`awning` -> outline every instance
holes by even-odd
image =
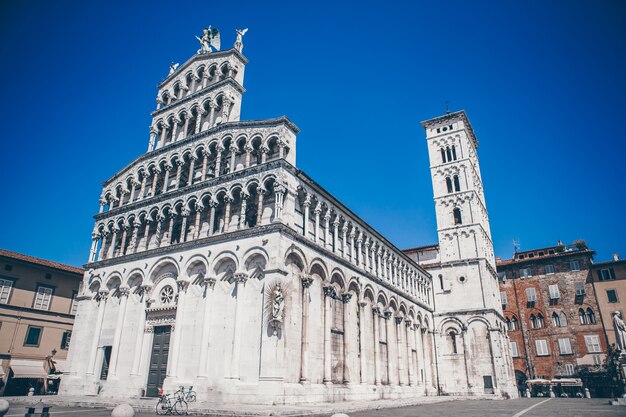
[[[13,378],[46,378],[47,373],[44,369],[44,361],[30,360],[12,359],[10,363],[10,367],[14,374]]]

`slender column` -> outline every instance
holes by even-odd
[[[379,323],[381,315],[380,308],[378,307],[373,307],[372,312],[373,310],[374,346],[374,359],[375,381],[376,386],[381,384],[380,358],[380,342]]]
[[[141,223],[139,219],[135,218],[132,225],[132,230],[131,239],[129,243],[128,252],[130,253],[134,253],[137,244],[138,232],[139,228],[141,225]]]
[[[195,218],[194,229],[193,240],[194,240],[198,239],[199,235],[200,228],[201,214],[204,209],[204,207],[201,203],[197,202],[195,204],[196,214]]]
[[[227,197],[224,197],[225,206],[224,223],[224,228],[223,232],[225,233],[229,231],[230,218],[231,202],[234,200],[230,197],[226,196]]]
[[[219,144],[216,148],[217,152],[216,158],[215,169],[214,177],[216,178],[221,175],[220,171],[221,169],[221,165],[222,151],[225,149],[220,145]]]
[[[286,145],[284,142],[280,141],[278,141],[278,145],[277,143],[279,150],[279,157],[280,159],[284,158],[284,150],[286,146]]]
[[[217,105],[214,101],[210,101],[209,104],[210,109],[209,116],[209,128],[211,128],[213,126],[215,118],[215,110],[217,106]]]
[[[263,209],[263,205],[264,195],[267,191],[265,189],[259,188],[257,191],[258,195],[257,208],[257,221],[256,225],[258,226],[262,224]]]
[[[152,221],[146,216],[144,220],[146,224],[145,226],[143,240],[144,238],[144,250],[148,250],[149,248],[149,232],[150,224]]]
[[[150,136],[148,148],[147,152],[149,152],[153,150],[154,149],[155,141],[156,137],[158,132],[152,126],[150,129]]]
[[[333,241],[332,248],[334,253],[338,253],[339,248],[338,247],[338,243],[339,223],[339,217],[337,214],[333,222]]]
[[[228,122],[232,101],[226,96],[223,97],[222,106],[222,123]]]
[[[231,145],[229,149],[230,153],[230,160],[231,158],[230,165],[230,171],[231,173],[235,171],[236,169],[236,153],[238,149],[237,148],[235,145]]]
[[[189,283],[189,279],[179,276],[177,280],[178,286],[178,298],[175,321],[175,325],[173,327],[173,341],[170,353],[172,355],[171,366],[171,374],[169,368],[167,376],[176,377],[179,375],[179,367],[180,347],[183,324],[185,322],[184,317],[184,312],[187,294],[186,294]]]
[[[177,168],[175,183],[174,190],[178,189],[180,185],[180,182],[182,167],[184,164],[184,160],[178,158],[176,162]]]
[[[191,154],[190,157],[190,165],[188,177],[187,186],[189,186],[193,184],[194,175],[195,163],[196,159],[197,161],[197,157],[195,154]]]
[[[189,95],[193,94],[196,90],[197,83],[200,79],[194,72],[191,77],[191,81],[189,87],[188,95]]]
[[[314,280],[309,276],[302,276],[301,279],[303,291],[302,300],[302,327],[301,350],[301,359],[300,382],[304,383],[308,381],[308,353],[309,347],[308,332],[310,288]]]
[[[214,234],[215,214],[215,210],[218,204],[215,200],[210,200],[209,205],[210,209],[209,214],[209,225],[208,236],[212,236]]]
[[[347,237],[348,227],[348,223],[344,218],[344,221],[342,227],[342,257],[347,260],[348,255],[346,250],[347,246]]]
[[[363,234],[359,230],[357,237],[356,243],[357,249],[356,256],[353,260],[356,266],[359,266],[362,262],[362,248]]]
[[[121,341],[122,331],[124,323],[127,303],[130,290],[128,286],[124,285],[119,287],[119,294],[120,304],[114,336],[109,367],[109,374],[114,378],[117,373],[117,367]]]
[[[186,114],[185,117],[185,121],[183,134],[183,138],[187,137],[188,135],[190,120],[190,114]]]
[[[169,176],[170,171],[173,167],[168,161],[164,166],[165,171],[163,187],[162,189],[162,193],[166,193],[168,188]]]
[[[265,146],[261,146],[260,150],[261,154],[261,163],[265,163],[267,160],[267,155],[269,152],[269,148],[268,148]]]
[[[147,174],[144,172],[141,182],[141,185],[139,194],[137,200],[143,200],[145,195],[145,190],[147,179]]]
[[[165,219],[165,218],[164,214],[159,212],[156,217],[156,221],[155,242],[156,247],[160,247],[161,242],[162,238],[162,223]]]
[[[344,304],[343,313],[343,329],[344,333],[343,338],[344,345],[343,360],[343,380],[344,384],[350,384],[351,381],[349,361],[351,349],[350,344],[351,339],[350,328],[350,314],[349,301],[351,300],[352,294],[348,293],[341,296],[341,300]]]
[[[118,203],[118,208],[121,207],[122,207],[123,203],[124,197],[128,192],[128,190],[124,188],[120,190],[120,195]]]
[[[109,252],[107,256],[108,259],[114,257],[115,253],[115,247],[117,238],[117,234],[119,231],[118,225],[114,225],[113,229],[112,230],[112,238],[111,243],[109,248]]]
[[[200,351],[199,376],[204,378],[208,377],[210,369],[209,368],[209,348],[208,350],[211,319],[211,312],[213,301],[213,296],[216,279],[214,278],[205,277],[204,280],[205,287],[203,324],[201,336]]]
[[[417,362],[415,366],[417,373],[416,381],[417,385],[421,385],[423,381],[422,378],[422,372],[420,372],[421,365],[424,363],[424,354],[423,350],[421,333],[421,329],[417,323],[414,327],[415,348],[416,352],[416,358]]]
[[[377,258],[375,274],[377,277],[381,277],[382,276],[381,272],[382,252],[383,254],[382,249],[379,244],[376,254],[376,258]]]
[[[466,382],[469,389],[470,386],[470,378],[469,376],[470,372],[468,358],[468,354],[469,352],[467,342],[468,337],[467,334],[467,328],[463,328],[460,334],[463,340],[463,356],[465,367],[465,372]]]
[[[122,226],[122,234],[120,246],[120,250],[118,254],[118,256],[122,256],[125,254],[126,244],[127,233],[129,226],[126,222],[125,220]]]
[[[100,239],[100,235],[97,233],[95,231],[92,235],[92,244],[90,250],[89,262],[93,262],[95,259],[96,255],[96,251],[98,240]]]
[[[138,375],[141,363],[141,355],[143,343],[143,339],[145,334],[145,317],[146,301],[148,297],[148,294],[152,288],[152,284],[146,283],[142,285],[142,291],[140,303],[141,307],[141,312],[139,316],[139,323],[136,335],[135,345],[133,359],[133,363],[131,371],[132,376]]]
[[[369,271],[369,250],[371,243],[370,239],[368,236],[365,240],[364,245],[364,255],[363,264],[365,271]]]
[[[107,203],[106,199],[103,197],[102,196],[99,200],[99,213],[102,213],[104,210],[104,208]]]
[[[181,211],[182,221],[179,240],[180,243],[185,242],[186,242],[187,228],[187,224],[188,216],[190,215],[190,211],[188,207],[184,207]]]
[[[155,196],[156,194],[156,190],[158,177],[160,173],[160,170],[156,168],[153,169],[153,173],[152,184],[150,194],[151,196]]]
[[[130,204],[131,203],[135,200],[135,196],[136,186],[140,184],[139,182],[133,179],[131,182],[131,186],[130,195],[128,203]]]
[[[251,157],[251,153],[253,150],[253,149],[250,145],[246,145],[244,149],[245,149],[245,168],[246,168],[250,167]]]
[[[201,182],[204,182],[206,178],[207,166],[208,162],[208,158],[209,152],[205,150],[202,151],[203,160],[202,167]]]
[[[286,192],[286,187],[279,183],[274,186],[275,200],[275,204],[274,217],[275,221],[277,220],[281,220],[282,218],[283,206],[283,202],[284,196]]]
[[[426,348],[424,345],[424,333],[425,329],[421,326],[416,329],[416,334],[419,347],[418,354],[422,355],[421,356],[421,367],[422,381],[425,387],[427,386],[428,377],[427,372],[427,364],[429,363],[427,360],[428,356],[429,356]]]
[[[329,223],[331,215],[330,214],[330,208],[328,208],[324,216],[324,247],[328,249],[331,245],[331,243],[329,237],[329,229],[330,225]]]
[[[180,119],[176,118],[173,120],[172,135],[172,140],[173,142],[177,141],[177,136],[179,124],[181,121]]]
[[[205,71],[202,75],[202,88],[205,89],[208,83],[209,77],[208,71]]]
[[[391,312],[386,312],[384,317],[386,321],[385,329],[386,333],[387,345],[387,381],[390,386],[392,383],[392,379],[391,379],[394,360],[393,359],[391,345],[392,343],[391,338],[393,331],[392,326],[391,316],[392,316]]]
[[[231,360],[230,369],[230,379],[239,379],[240,352],[241,350],[241,332],[243,316],[243,310],[245,302],[245,284],[248,278],[246,273],[238,273],[234,275],[235,281],[235,292],[237,297],[236,301],[235,314],[234,336]]]
[[[320,243],[320,233],[319,226],[320,214],[322,210],[322,206],[321,202],[318,201],[318,202],[314,210],[315,218],[315,226],[314,237],[315,243]]]
[[[103,231],[101,237],[102,240],[100,249],[97,257],[99,261],[100,260],[101,260],[106,256],[104,251],[107,235],[108,237],[109,233],[105,231]]]
[[[168,240],[166,243],[167,245],[171,244],[171,243],[173,239],[173,231],[174,219],[176,216],[176,214],[174,213],[170,213],[169,218],[170,216],[168,231]]]
[[[331,313],[331,300],[336,291],[332,287],[328,286],[323,288],[324,294],[324,347],[323,370],[323,382],[329,385],[332,381],[331,356],[331,324],[332,320]]]
[[[167,135],[168,126],[164,124],[162,125],[161,126],[161,133],[158,140],[157,144],[157,148],[160,148],[164,146],[166,141]]]
[[[405,371],[404,366],[403,354],[402,353],[404,349],[402,338],[402,327],[403,317],[395,317],[396,327],[396,334],[397,350],[398,358],[397,356],[398,364],[398,382],[400,386],[405,385],[403,380],[403,376]]]
[[[355,227],[353,226],[352,225],[349,236],[350,240],[350,259],[352,263],[355,263],[355,249],[354,245],[355,241]]]
[[[206,115],[207,113],[202,109],[198,108],[196,115],[196,120],[195,125],[194,134],[198,134],[200,132],[201,126],[202,116]]]
[[[310,211],[311,199],[311,195],[307,194],[305,198],[303,203],[304,211],[303,232],[304,237],[308,239],[309,219]]]
[[[358,303],[359,309],[359,345],[360,367],[360,384],[366,384],[367,380],[366,369],[367,365],[367,361],[365,355],[365,316],[366,312],[367,302],[363,301]]]
[[[238,229],[243,229],[245,226],[245,217],[247,206],[247,201],[249,197],[249,194],[243,192],[240,194],[241,202],[241,208],[238,225]]]
[[[108,293],[108,290],[105,288],[99,291],[96,297],[98,304],[98,310],[96,322],[95,324],[94,335],[90,352],[89,362],[87,370],[87,375],[94,375],[95,373],[96,359],[102,325]]]

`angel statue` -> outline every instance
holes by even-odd
[[[238,51],[242,53],[243,45],[242,39],[248,30],[248,28],[244,28],[246,29],[236,29],[237,38],[234,44],[234,48],[238,50]]]
[[[281,322],[284,308],[284,298],[281,287],[282,286],[278,285],[274,288],[273,293],[272,315],[272,319]]]
[[[172,63],[170,66],[169,71],[169,75],[170,75],[175,72],[179,65],[179,63]]]
[[[195,36],[200,43],[201,47],[197,52],[199,54],[209,53],[212,52],[212,48],[219,52],[220,46],[220,38],[218,30],[209,26],[203,29],[203,33],[202,37]]]

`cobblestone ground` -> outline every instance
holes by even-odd
[[[392,409],[382,409],[348,413],[350,417],[609,417],[626,416],[626,406],[610,406],[607,399],[592,399],[588,400],[572,399],[537,399],[533,398],[505,401],[476,400],[447,402]],[[111,415],[111,410],[70,407],[53,407],[51,417],[107,417]],[[23,417],[25,409],[21,406],[16,406],[11,408],[5,417]],[[140,412],[135,414],[136,417],[152,417],[157,415],[153,413]]]

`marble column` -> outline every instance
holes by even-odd
[[[236,169],[236,153],[238,149],[237,149],[236,145],[232,145],[229,147],[230,155],[230,173],[234,172]]]
[[[179,376],[179,367],[180,347],[184,320],[184,311],[186,298],[187,294],[186,294],[190,279],[180,276],[177,278],[178,288],[178,299],[175,320],[175,324],[173,327],[173,340],[170,355],[172,355],[171,366],[171,370],[168,368],[167,372],[169,377],[175,377]]]
[[[180,185],[180,181],[181,177],[182,167],[184,164],[184,160],[180,159],[177,159],[176,162],[177,168],[175,181],[174,190],[175,190],[179,189]]]
[[[373,322],[374,344],[374,360],[375,382],[376,386],[381,384],[380,355],[380,331],[379,327],[381,314],[379,307],[372,307],[373,317]]]
[[[313,282],[312,277],[306,275],[301,277],[301,281],[303,290],[302,301],[302,326],[301,349],[301,359],[300,382],[305,384],[309,379],[308,372],[309,338],[308,333],[310,294],[310,288]]]
[[[213,296],[216,279],[214,278],[205,277],[203,281],[205,285],[203,320],[200,347],[199,376],[203,378],[208,377],[210,369],[209,364],[209,342],[211,318],[211,313],[213,301]]]
[[[336,215],[334,220],[332,224],[333,224],[333,238],[332,249],[334,253],[338,253],[339,249],[338,244],[339,223],[339,219],[337,215]]]
[[[405,336],[406,343],[406,347],[408,362],[408,375],[409,385],[412,386],[416,385],[415,382],[415,369],[414,358],[412,352],[412,344],[411,340],[415,340],[413,336],[411,336],[412,326],[412,320],[406,320],[405,323],[406,325],[405,330],[406,338]]]
[[[345,260],[346,259],[348,258],[347,249],[347,239],[348,225],[347,221],[344,220],[342,227],[342,256]]]
[[[224,215],[224,227],[223,232],[226,233],[229,231],[230,217],[231,204],[233,200],[231,197],[225,196],[227,197],[224,197],[225,206]]]
[[[98,304],[98,309],[96,321],[94,325],[95,326],[93,339],[92,340],[92,345],[90,351],[89,361],[87,371],[87,375],[95,375],[96,369],[96,359],[99,343],[100,337],[106,305],[109,291],[106,289],[100,289],[96,297]]]
[[[215,220],[215,210],[218,204],[216,201],[210,199],[209,204],[210,209],[209,214],[209,223],[208,236],[212,236],[215,232],[214,228]]]
[[[109,248],[109,252],[107,256],[108,259],[114,257],[115,253],[115,248],[117,239],[117,235],[119,231],[119,226],[118,228],[116,224],[112,229],[112,236],[111,243]]]
[[[142,291],[140,303],[141,307],[141,312],[139,316],[139,323],[137,331],[134,349],[133,362],[131,373],[131,375],[139,375],[140,366],[142,362],[141,358],[144,336],[145,335],[146,303],[149,294],[152,288],[152,284],[148,283],[142,284]]]
[[[359,342],[360,370],[360,384],[367,384],[367,375],[366,371],[367,367],[367,361],[365,355],[365,316],[366,312],[367,302],[363,301],[358,303],[359,309]]]
[[[416,347],[417,365],[416,363],[417,374],[418,372],[417,379],[418,385],[422,385],[424,381],[424,374],[423,367],[425,359],[422,336],[422,331],[420,325],[416,324],[414,328],[414,334]]]
[[[187,186],[189,186],[193,184],[195,164],[196,159],[197,161],[197,156],[193,154],[189,156],[190,162],[190,164],[188,177]]]
[[[196,214],[195,216],[194,227],[193,240],[195,240],[199,238],[199,234],[201,225],[200,223],[201,219],[201,214],[204,209],[204,207],[200,202],[196,202],[195,205]]]
[[[404,366],[404,361],[403,354],[404,348],[402,338],[402,327],[403,317],[395,317],[396,327],[397,356],[398,365],[397,369],[398,373],[398,384],[402,386],[405,385],[403,379],[404,371],[405,373]]]
[[[150,196],[155,196],[156,194],[157,188],[157,184],[159,173],[160,175],[160,170],[156,168],[153,168],[152,181],[151,189],[150,192]]]
[[[304,208],[303,219],[303,233],[304,237],[308,239],[309,220],[310,212],[311,198],[310,194],[307,194],[302,204]]]
[[[329,240],[329,221],[331,216],[329,212],[331,210],[327,210],[324,216],[324,246],[325,248],[329,248],[331,246],[331,242]]]
[[[182,218],[180,234],[179,239],[179,243],[186,242],[187,230],[187,226],[188,216],[190,215],[190,211],[188,207],[184,207],[181,211],[181,216]]]
[[[230,367],[230,372],[229,379],[239,379],[239,370],[240,360],[243,314],[245,299],[245,284],[248,278],[247,274],[243,273],[238,273],[234,275],[235,285],[235,292],[237,297],[236,302],[234,322],[235,320],[234,329],[234,336],[232,348],[232,353]]]
[[[320,215],[322,210],[322,206],[321,202],[318,201],[318,202],[314,210],[315,218],[315,222],[314,239],[315,243],[319,244],[320,240],[320,230],[319,225]]]
[[[202,151],[203,160],[202,165],[201,182],[204,182],[206,179],[207,168],[209,152],[205,150]]]
[[[224,149],[220,144],[216,148],[217,151],[216,156],[215,167],[214,178],[216,178],[221,175],[221,165],[222,153]]]
[[[241,207],[238,225],[238,229],[240,230],[244,228],[245,226],[245,220],[247,205],[248,197],[249,199],[249,194],[243,192],[240,194],[241,202]]]
[[[387,345],[387,379],[388,385],[392,385],[392,373],[394,362],[392,352],[392,342],[393,326],[391,318],[392,318],[392,313],[388,311],[384,313],[384,317],[386,321],[385,326]]]
[[[245,168],[249,168],[251,163],[251,154],[253,150],[252,146],[248,145],[245,145],[244,149],[245,151]]]
[[[348,293],[341,295],[341,300],[343,304],[343,351],[343,380],[344,384],[350,384],[351,382],[349,358],[350,358],[351,349],[350,314],[350,309],[349,302],[352,298],[352,294]]]
[[[143,200],[145,197],[145,189],[147,181],[147,172],[144,171],[141,182],[141,185],[139,194],[137,200]]]
[[[147,152],[149,152],[153,150],[154,149],[155,141],[157,135],[157,131],[153,128],[151,128],[150,131],[150,136],[148,148]]]
[[[333,287],[328,286],[323,288],[324,296],[324,344],[323,373],[323,381],[326,385],[332,383],[331,354],[331,329],[332,319],[331,302],[336,293]]]
[[[113,378],[115,378],[117,374],[117,367],[121,342],[122,331],[124,326],[127,303],[130,290],[129,286],[123,285],[118,288],[119,293],[120,305],[115,330],[109,366],[109,375]]]
[[[89,262],[91,262],[95,261],[96,255],[96,251],[99,238],[100,240],[100,236],[98,233],[94,232],[93,234],[92,232],[92,244],[90,249]]]
[[[169,175],[170,172],[173,167],[168,161],[164,166],[165,171],[164,180],[163,184],[162,193],[166,193],[168,189]]]

